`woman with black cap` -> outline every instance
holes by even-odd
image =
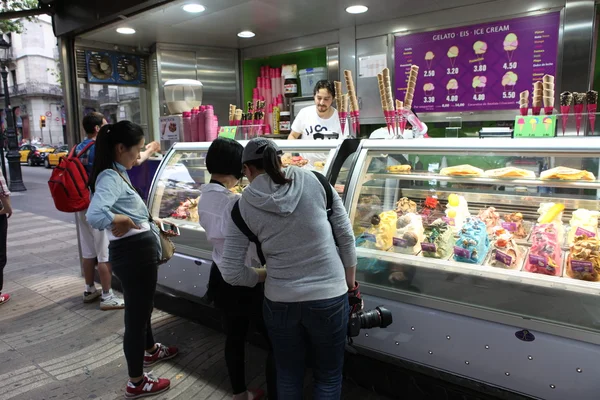
[[[231,206],[240,196],[230,191],[238,183],[242,176],[242,145],[232,139],[218,138],[209,147],[206,157],[206,167],[211,176],[210,182],[202,187],[202,194],[198,203],[199,221],[213,247],[212,257],[213,263],[210,276],[208,296],[223,313],[223,326],[226,334],[225,359],[233,391],[233,400],[259,400],[265,395],[261,389],[248,390],[246,386],[245,367],[245,343],[250,326],[254,324],[256,329],[268,339],[262,315],[262,306],[264,295],[263,284],[258,284],[252,287],[235,287],[224,281],[218,268],[222,262],[226,228],[230,221]],[[272,352],[267,355],[266,374],[269,399],[276,399],[275,367]],[[249,257],[240,261],[239,268],[253,265],[251,255],[256,252],[249,252]],[[255,262],[258,267],[260,262]]]
[[[350,309],[349,296],[354,300],[360,296],[355,280],[356,252],[351,224],[341,200],[333,188],[326,188],[313,172],[292,166],[282,170],[280,152],[274,141],[263,138],[254,138],[244,148],[242,161],[244,173],[251,183],[243,192],[238,204],[240,214],[247,227],[258,238],[268,269],[245,268],[243,264],[250,242],[248,237],[238,229],[238,224],[230,224],[227,230],[220,269],[226,282],[233,285],[254,287],[258,282],[266,281],[263,314],[274,352],[277,369],[277,388],[279,398],[288,400],[303,399],[304,374],[307,351],[313,360],[314,399],[339,399],[341,395],[343,362]],[[326,189],[331,189],[333,199],[331,213],[328,218]]]

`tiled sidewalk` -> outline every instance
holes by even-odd
[[[82,299],[83,280],[80,274],[75,225],[28,213],[16,211],[9,221],[8,250],[8,263],[4,275],[4,291],[12,294],[12,299],[0,308],[0,400],[17,399],[122,399],[127,376],[126,365],[122,351],[123,311],[99,311],[99,303],[83,304]],[[230,388],[223,357],[224,336],[213,329],[155,309],[153,316],[153,325],[157,341],[179,345],[181,356],[153,368],[156,375],[172,379],[172,389],[152,399],[230,399]],[[250,387],[264,386],[263,365],[264,351],[249,344],[247,370]],[[346,381],[343,399],[382,399],[378,396]]]

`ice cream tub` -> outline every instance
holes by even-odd
[[[532,230],[535,225],[532,221],[523,220],[521,223],[525,232],[527,236],[520,238],[514,236],[518,229],[517,223],[513,222],[502,222],[500,226],[513,235],[515,242],[520,245],[530,245],[530,238]]]
[[[541,275],[558,276],[558,277],[563,276],[564,267],[566,258],[568,254],[567,252],[561,251],[561,260],[559,266],[559,271],[554,270],[552,267],[548,266],[546,262],[540,257],[530,254],[532,248],[527,248],[527,251],[523,260],[521,270],[525,272],[539,274]],[[531,271],[526,268],[528,263],[536,263],[538,268],[546,271],[543,272],[535,272]]]
[[[497,268],[508,269],[517,271],[521,271],[523,268],[527,253],[529,248],[517,245],[517,249],[521,257],[521,258],[513,262],[513,256],[506,253],[509,253],[503,249],[498,249],[492,246],[483,264],[484,265]]]
[[[590,238],[581,242],[577,242],[574,245],[572,250],[565,252],[563,263],[563,277],[571,279],[593,282],[600,282],[600,267],[598,264],[598,252],[597,248],[598,244],[598,240],[594,238]],[[590,246],[586,246],[585,242],[592,245]],[[588,250],[591,246],[594,250]]]

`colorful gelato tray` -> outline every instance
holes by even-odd
[[[514,261],[514,256],[511,251],[507,251],[503,249],[498,249],[492,246],[483,264],[483,265],[497,268],[514,270],[515,271],[522,271],[528,251],[527,247],[517,245],[517,249],[521,257]]]
[[[522,267],[522,271],[532,273],[551,276],[563,276],[564,261],[568,253],[561,251],[559,263],[557,263],[558,268],[554,268],[553,266],[549,266],[547,261],[542,258],[544,257],[539,257],[531,253],[531,248],[528,248],[526,253],[524,259]]]
[[[590,282],[600,282],[600,240],[595,237],[578,240],[574,243],[571,249],[565,253],[563,265],[563,277]]]

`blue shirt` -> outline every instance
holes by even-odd
[[[107,229],[111,226],[116,214],[121,214],[127,216],[138,226],[143,223],[149,221],[149,214],[146,205],[138,194],[123,178],[130,182],[125,167],[118,163],[114,164],[119,173],[112,169],[107,169],[101,172],[96,181],[94,194],[92,196],[91,202],[86,214],[87,221],[93,228],[101,230]]]
[[[95,143],[79,158],[82,164],[86,170],[89,177],[92,172],[93,164],[95,157]],[[95,142],[95,139],[86,139],[76,146],[75,155],[82,151],[87,145],[87,144],[91,142]]]

